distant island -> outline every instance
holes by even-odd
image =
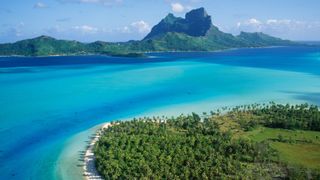
[[[170,118],[162,117],[153,117],[116,122],[104,130],[94,149],[97,170],[104,179],[320,179],[320,112],[318,107],[306,104],[296,105],[283,105],[272,103],[271,104],[261,105],[256,104],[231,108],[225,108],[209,113],[185,115]]]
[[[169,14],[156,25],[152,29],[150,33],[142,41],[132,41],[115,43],[109,42],[98,41],[91,43],[83,43],[76,41],[60,40],[47,36],[41,36],[33,39],[29,39],[11,43],[0,44],[0,55],[5,56],[53,56],[76,55],[106,55],[132,57],[141,57],[144,53],[151,52],[184,51],[213,51],[234,48],[257,47],[293,45],[297,43],[288,40],[284,40],[259,32],[254,33],[242,32],[237,36],[220,31],[212,22],[211,16],[209,16],[204,8],[201,8],[189,11],[184,18],[176,17],[172,14]]]

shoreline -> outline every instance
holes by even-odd
[[[251,46],[247,47],[240,47],[226,48],[214,50],[204,51],[174,51],[176,50],[168,51],[154,51],[136,52],[139,53],[147,54],[160,53],[207,53],[222,52],[226,51],[242,49],[261,49],[266,48],[285,47],[290,47],[288,46]],[[32,58],[36,58],[55,57],[64,57],[91,56],[98,56],[117,57],[126,57],[128,56],[114,56],[106,54],[92,53],[89,53],[85,54],[62,54],[44,55],[36,56],[18,55],[15,54],[11,55],[0,55],[0,57],[15,57],[28,58],[28,57]],[[138,57],[128,57],[130,58],[140,58]],[[143,58],[148,58],[149,56],[145,57]]]
[[[92,140],[89,143],[85,152],[84,159],[83,169],[83,173],[84,179],[89,180],[103,180],[103,178],[101,177],[96,169],[95,164],[95,159],[93,150],[94,148],[95,143],[98,141],[101,136],[101,131],[111,126],[111,123],[105,123],[99,128],[93,136]]]

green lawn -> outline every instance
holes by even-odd
[[[318,144],[294,144],[278,142],[274,142],[270,145],[274,148],[279,151],[280,160],[283,161],[287,162],[290,164],[297,165],[301,165],[304,167],[316,169],[320,169],[320,145]]]
[[[250,131],[249,131],[244,134],[251,139],[255,140],[256,141],[260,141],[274,139],[278,139],[278,136],[280,135],[285,139],[289,139],[291,136],[291,139],[301,141],[312,141],[313,144],[319,144],[320,146],[320,132],[314,131],[291,130],[282,129],[260,127]]]
[[[252,131],[246,132],[246,136],[255,141],[259,141],[268,140],[270,141],[272,147],[278,151],[279,153],[280,160],[288,163],[294,165],[300,165],[309,168],[316,169],[320,169],[320,132],[312,131],[290,130],[259,127]],[[291,140],[295,141],[294,143],[273,141],[273,139],[278,139],[280,134],[284,140]]]

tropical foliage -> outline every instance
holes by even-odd
[[[251,116],[250,118],[242,119],[237,119],[244,129],[249,129],[261,124],[267,127],[274,128],[294,129],[307,130],[320,131],[320,112],[318,107],[314,105],[303,104],[299,105],[292,105],[286,104],[286,105],[271,103],[271,104],[264,106],[259,105],[255,105],[239,107],[232,110],[234,111],[227,113],[230,115],[235,114],[240,117],[250,114]]]
[[[319,119],[319,109],[315,106],[310,106],[306,104],[293,106],[287,105],[278,105],[273,103],[269,105],[260,105],[240,106],[232,109],[224,108],[208,114],[198,115],[194,113],[190,115],[182,115],[175,118],[159,117],[135,119],[131,121],[113,123],[113,126],[103,131],[102,136],[95,146],[96,166],[101,175],[106,179],[202,179],[246,179],[297,178],[320,177],[318,171],[305,167],[288,164],[279,158],[279,151],[271,146],[268,137],[258,141],[245,133],[262,126],[282,128],[310,129],[314,130]],[[281,143],[283,139],[279,138],[271,140]],[[280,120],[284,122],[279,124]]]

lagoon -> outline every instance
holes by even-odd
[[[157,53],[149,54],[150,58],[132,58],[99,56],[43,57],[36,58],[26,57],[0,57],[0,161],[0,171],[2,179],[79,179],[81,175],[81,167],[80,154],[84,149],[86,141],[97,125],[107,121],[129,119],[135,117],[150,115],[169,116],[184,113],[210,111],[221,107],[255,103],[266,103],[272,101],[279,103],[310,103],[320,105],[320,48],[316,46],[280,47],[250,49],[240,49],[217,52],[195,53]]]

